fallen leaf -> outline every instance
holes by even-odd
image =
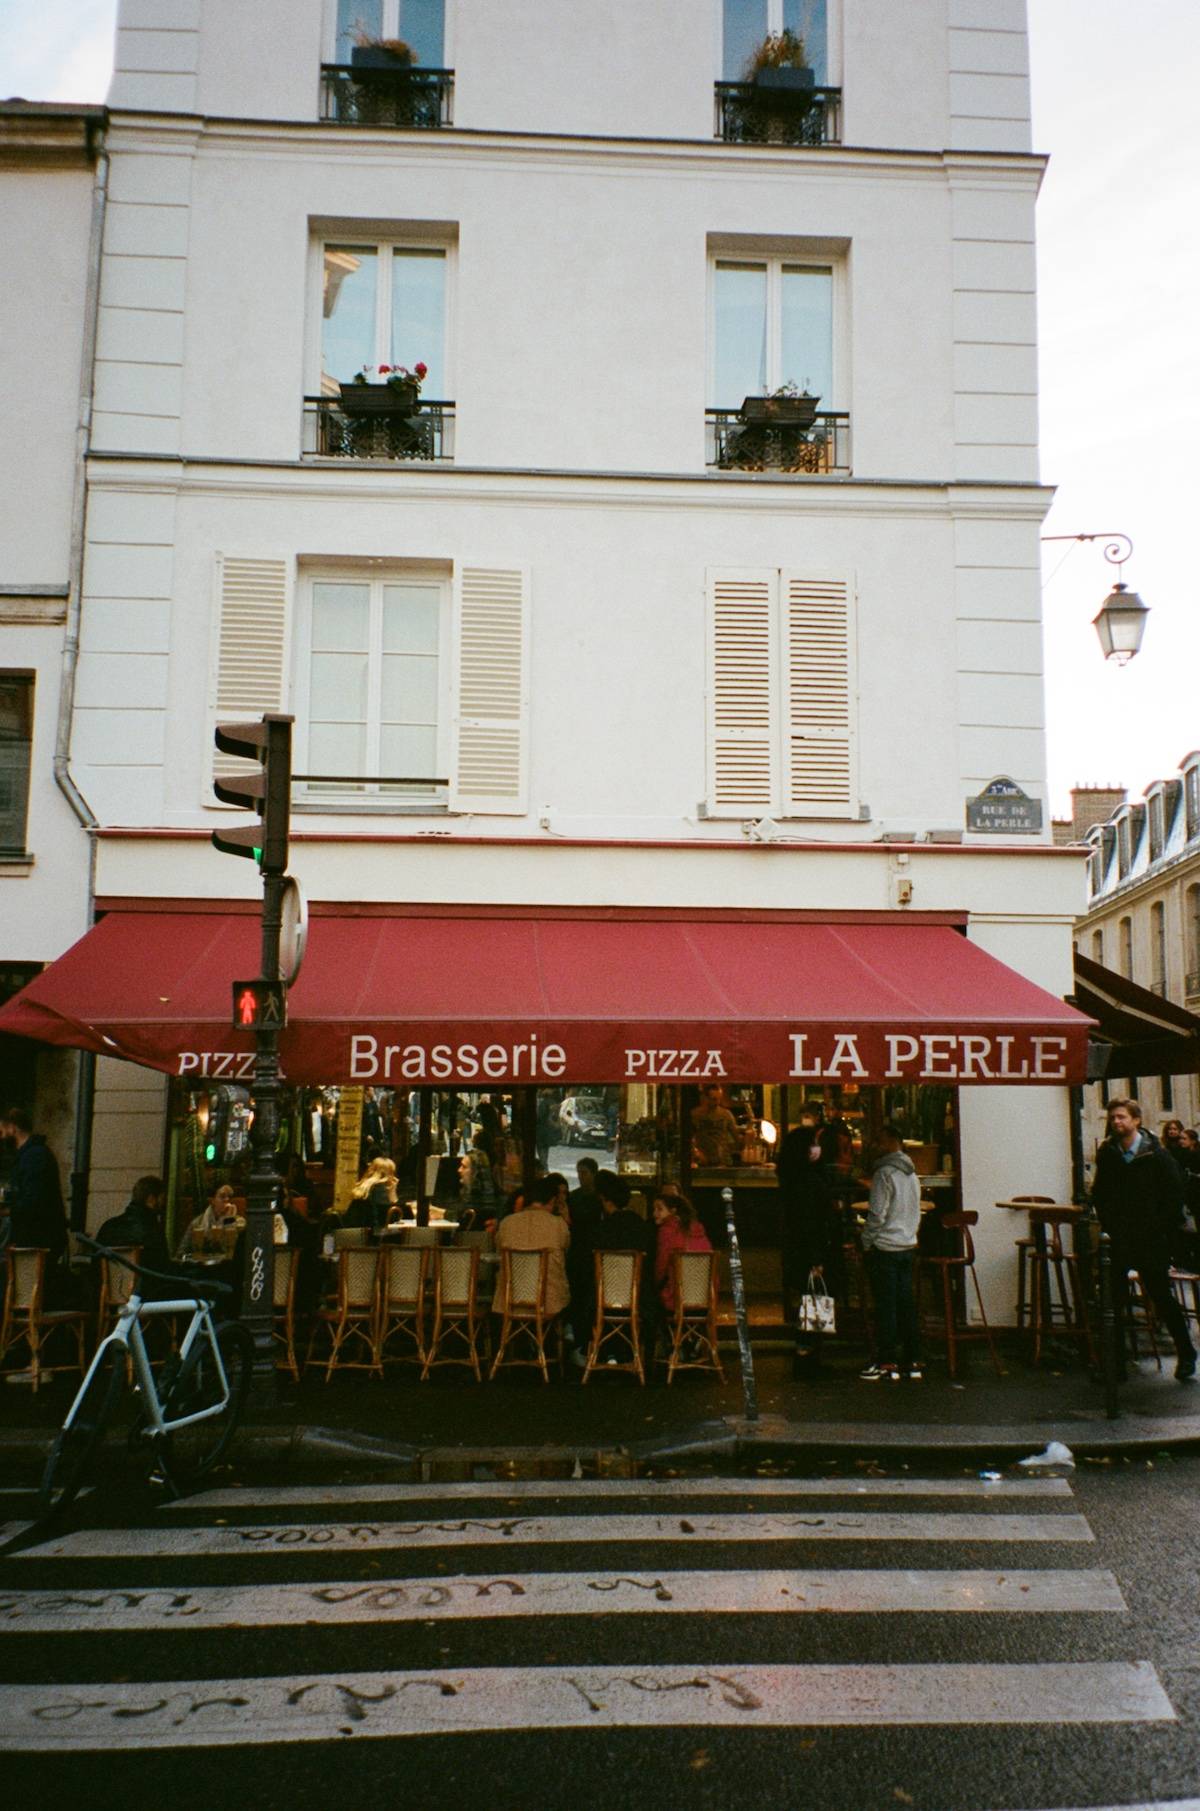
[[[689,1765],[692,1770],[699,1771],[711,1764],[711,1757],[707,1750],[701,1749],[694,1752],[690,1760]]]

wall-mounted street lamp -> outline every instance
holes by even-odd
[[[1117,580],[1093,621],[1105,658],[1123,666],[1135,657],[1140,649],[1149,610],[1137,593],[1129,591],[1122,581]],[[1083,533],[1070,535],[1042,536],[1042,541],[1105,542],[1103,550],[1105,559],[1123,571],[1124,562],[1131,556],[1133,544],[1129,536],[1119,533]]]

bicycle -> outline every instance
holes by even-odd
[[[183,1494],[222,1458],[240,1422],[251,1377],[255,1346],[248,1330],[236,1320],[215,1325],[210,1297],[233,1294],[229,1286],[215,1280],[187,1280],[195,1292],[191,1296],[147,1301],[136,1289],[129,1295],[111,1332],[100,1342],[48,1458],[37,1498],[43,1520],[58,1514],[74,1499],[88,1474],[106,1429],[115,1415],[130,1372],[140,1399],[139,1417],[130,1440],[155,1443],[163,1475],[176,1494]],[[192,1316],[178,1350],[167,1360],[156,1380],[146,1350],[143,1321],[187,1313]],[[178,1287],[183,1279],[137,1265],[82,1233],[79,1242],[143,1278]]]

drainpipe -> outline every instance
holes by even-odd
[[[90,225],[69,546],[69,583],[62,656],[58,719],[53,764],[54,778],[89,840],[86,922],[89,928],[94,923],[97,856],[96,830],[98,821],[70,771],[71,736],[80,639],[87,498],[87,460],[90,449],[93,384],[98,321],[101,258],[108,191],[109,163],[103,124],[89,129],[89,148],[96,158]],[[70,1183],[70,1222],[73,1229],[82,1229],[86,1219],[87,1186],[90,1167],[96,1057],[90,1052],[82,1052],[77,1087],[73,1162]]]

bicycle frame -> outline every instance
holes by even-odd
[[[221,1358],[209,1304],[193,1298],[147,1302],[135,1292],[122,1304],[116,1326],[100,1343],[63,1425],[69,1429],[88,1384],[107,1346],[120,1345],[131,1360],[143,1403],[147,1436],[157,1438],[222,1413],[230,1398],[229,1382]],[[206,1338],[221,1384],[221,1398],[195,1413],[166,1420],[147,1352],[142,1327],[142,1320],[186,1313],[192,1316],[177,1357],[182,1368],[199,1338]]]

